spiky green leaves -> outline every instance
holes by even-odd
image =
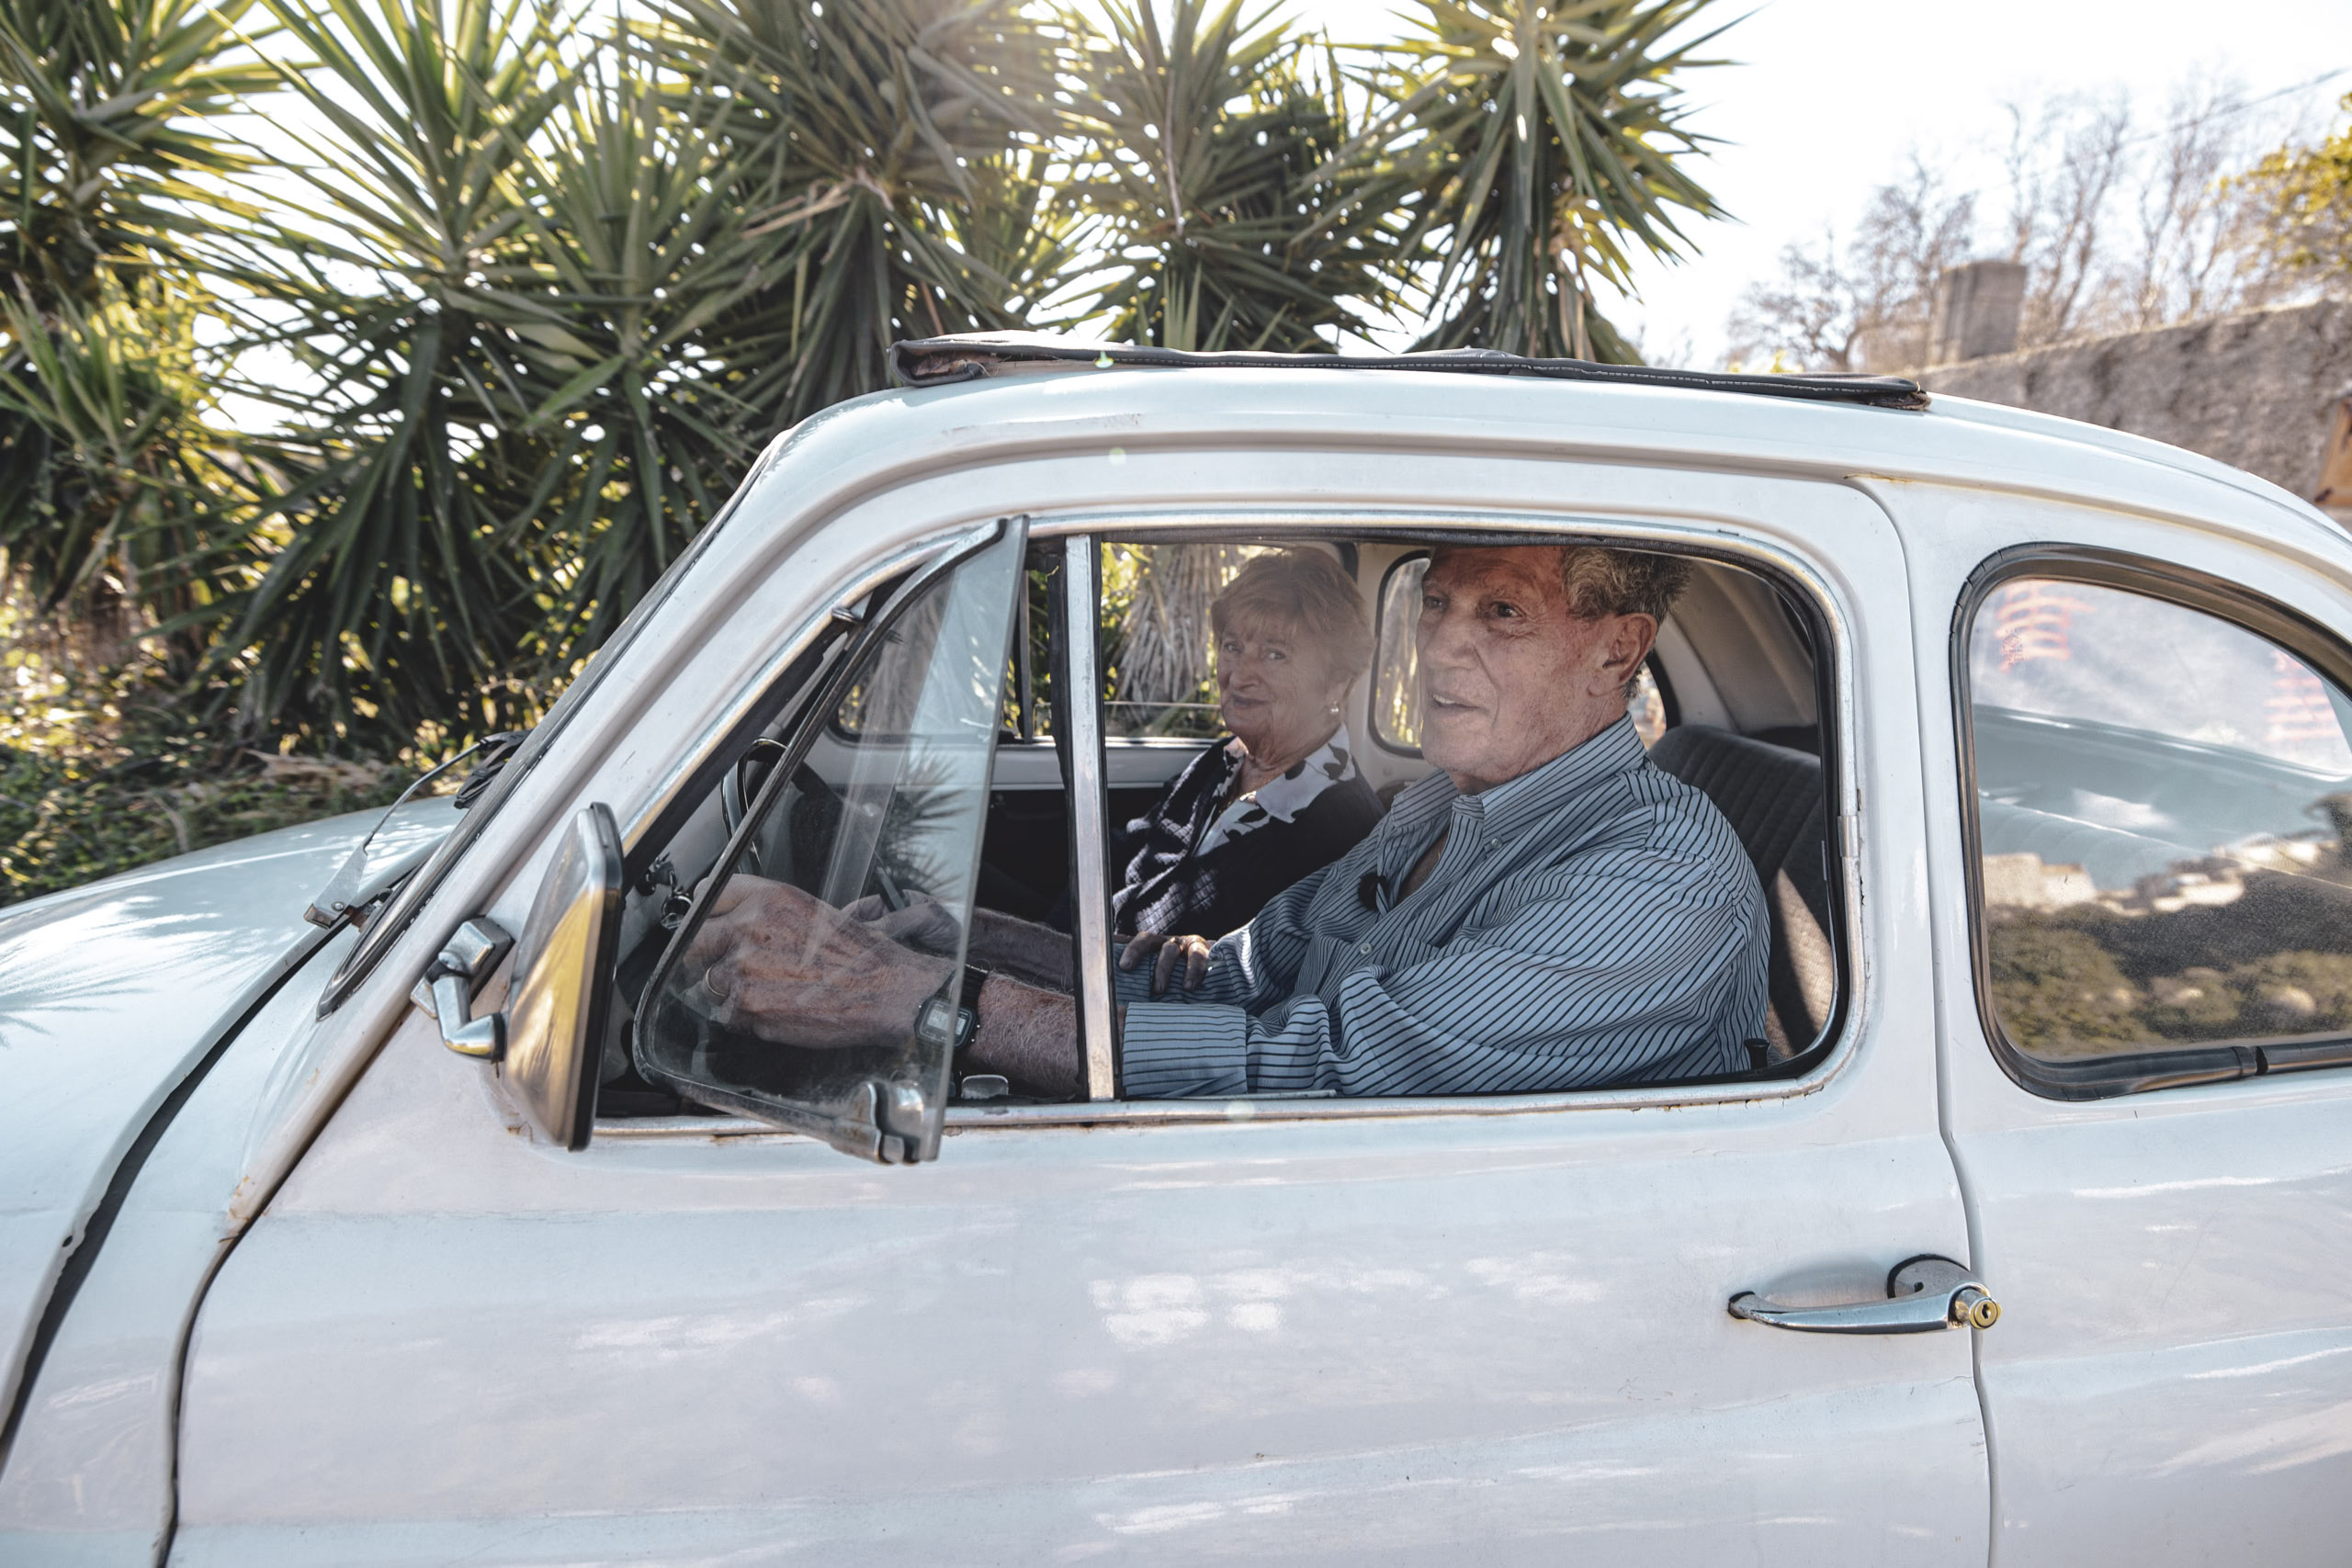
[[[1336,347],[1336,335],[1403,308],[1407,220],[1396,205],[1410,188],[1389,173],[1340,161],[1354,136],[1336,51],[1244,11],[1241,0],[1175,0],[1165,26],[1149,0],[1114,0],[1107,35],[1087,44],[1075,69],[1085,88],[1069,110],[1080,175],[1070,193],[1095,219],[1094,243],[1102,257],[1101,309],[1113,339],[1182,349],[1317,352]]]
[[[1385,99],[1372,145],[1416,173],[1419,188],[1417,235],[1434,248],[1438,312],[1425,347],[1487,346],[1527,355],[1628,360],[1630,350],[1591,307],[1593,280],[1628,286],[1634,248],[1675,257],[1690,245],[1675,212],[1713,218],[1719,209],[1683,162],[1706,141],[1687,128],[1678,77],[1714,62],[1696,57],[1714,35],[1686,36],[1707,0],[1419,0],[1421,33],[1370,81]]]

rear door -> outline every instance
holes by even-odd
[[[1926,740],[1945,785],[1930,802],[1941,936],[1959,955],[1941,1003],[1952,1134],[1983,1253],[2007,1314],[1979,1351],[1995,1459],[2001,1563],[2342,1562],[2352,1519],[2352,807],[2350,552],[2333,533],[2276,514],[2272,540],[2057,502],[1916,486],[1897,497],[1917,572],[1923,712],[1944,714]]]
[[[1828,1058],[1794,1080],[1508,1100],[1088,1104],[952,1110],[937,1163],[888,1170],[745,1121],[608,1121],[579,1155],[534,1145],[416,1017],[396,1035],[219,1275],[190,1346],[176,1562],[407,1561],[1510,1561],[1982,1563],[1987,1507],[1984,1448],[1966,1332],[1830,1335],[1778,1330],[1725,1310],[1744,1292],[1797,1308],[1884,1303],[1891,1269],[1921,1253],[1969,1261],[1967,1226],[1938,1122],[1911,644],[1903,561],[1883,513],[1850,490],[1680,473],[1667,519],[1654,472],[1547,462],[1247,453],[1215,467],[1218,484],[1361,497],[1329,527],[1378,525],[1399,495],[1488,496],[1558,528],[1699,549],[1781,574],[1830,627],[1836,887],[1848,978]],[[1171,507],[1204,472],[1186,455],[1135,452],[1122,474]]]

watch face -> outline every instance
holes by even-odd
[[[934,996],[926,1001],[919,1010],[916,1021],[916,1034],[928,1043],[959,1046],[969,1029],[962,1021],[969,1014],[959,1016],[959,1010],[945,998]]]

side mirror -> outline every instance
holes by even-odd
[[[418,1000],[435,1014],[447,1047],[464,1055],[498,1062],[511,1096],[530,1123],[548,1141],[575,1151],[585,1146],[591,1134],[602,1044],[606,1031],[624,894],[623,853],[614,817],[606,806],[595,803],[578,813],[537,897],[519,941],[504,1011],[470,1020],[470,998],[508,946],[504,933],[486,919],[469,920],[454,934],[420,984]]]

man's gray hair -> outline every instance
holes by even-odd
[[[1564,549],[1562,573],[1570,612],[1580,619],[1596,619],[1606,615],[1643,614],[1661,623],[1690,581],[1690,567],[1683,557],[1592,546],[1570,546]]]

